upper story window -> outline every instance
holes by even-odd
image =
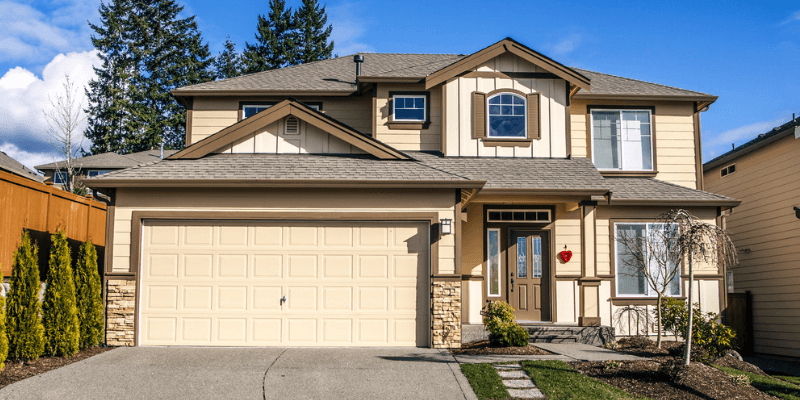
[[[657,297],[657,291],[650,285],[655,284],[658,289],[663,289],[666,296],[681,296],[681,286],[680,255],[676,245],[678,229],[677,224],[649,223],[626,223],[615,223],[615,246],[616,292],[618,297]],[[646,270],[651,279],[644,274]]]
[[[736,172],[736,168],[735,164],[728,165],[730,166],[725,167],[720,170],[720,177],[724,177],[733,173]]]
[[[527,138],[526,113],[526,100],[524,97],[514,93],[501,92],[488,98],[488,138]]]
[[[648,110],[591,110],[592,158],[596,167],[601,170],[638,171],[653,171],[653,139],[651,121],[652,112]]]
[[[55,171],[53,179],[54,184],[64,184],[67,180],[67,172]]]
[[[111,170],[89,170],[86,175],[91,178],[91,177],[95,177],[101,175],[111,172]]]
[[[264,103],[260,104],[244,104],[241,106],[242,110],[242,114],[243,118],[247,118],[252,116],[271,107],[274,103]],[[304,103],[308,106],[312,108],[317,111],[321,111],[322,107],[321,103]]]
[[[393,106],[393,121],[402,122],[425,122],[427,119],[426,103],[427,97],[426,95],[394,95],[392,100]]]

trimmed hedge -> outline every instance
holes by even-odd
[[[104,333],[104,319],[101,292],[101,285],[97,262],[97,254],[95,246],[88,240],[80,247],[75,274],[76,295],[80,340],[79,344],[81,349],[85,349],[100,345],[103,341]]]
[[[7,297],[6,318],[6,330],[8,337],[8,358],[18,360],[36,360],[44,351],[44,330],[40,317],[39,293],[41,286],[39,275],[38,258],[38,248],[31,241],[29,233],[25,231],[22,236],[20,244],[14,254],[12,268],[11,287]]]
[[[69,247],[63,231],[58,231],[52,238],[52,246],[42,312],[42,323],[44,327],[45,351],[48,355],[59,356],[73,356],[79,349],[79,324],[76,303],[75,287]]]

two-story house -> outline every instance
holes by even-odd
[[[172,93],[187,109],[186,147],[163,161],[102,175],[86,183],[110,196],[107,265],[108,343],[114,345],[302,346],[460,346],[463,336],[482,330],[481,308],[490,300],[509,301],[521,322],[553,326],[614,326],[621,335],[635,333],[620,310],[629,306],[652,307],[656,300],[641,277],[615,262],[622,254],[614,239],[617,232],[645,233],[658,215],[679,206],[712,223],[722,210],[739,204],[734,199],[701,191],[700,113],[717,99],[712,95],[568,67],[509,38],[471,54],[359,54],[180,88]],[[698,267],[694,293],[704,310],[719,312],[725,305],[724,272],[710,265]],[[686,275],[676,280],[670,295],[686,296]]]

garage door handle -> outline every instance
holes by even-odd
[[[285,295],[280,299],[281,305],[285,302],[287,301],[287,299]]]

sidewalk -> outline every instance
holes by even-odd
[[[534,346],[554,353],[554,355],[454,355],[454,358],[460,363],[500,363],[527,360],[560,360],[565,362],[580,361],[630,361],[645,360],[645,358],[621,353],[615,351],[589,345],[576,343],[555,344],[551,343],[535,343]]]

